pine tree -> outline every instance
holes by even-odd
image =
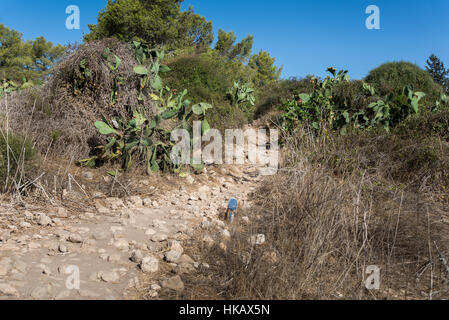
[[[108,0],[106,7],[99,12],[98,23],[89,25],[90,33],[85,35],[84,40],[88,41],[106,38],[113,37],[126,42],[132,40],[144,41],[153,47],[161,46],[168,51],[185,47],[186,46],[192,46],[202,48],[210,46],[214,39],[212,28],[212,22],[195,13],[192,6],[186,11],[181,12],[181,4],[184,0]]]
[[[49,72],[49,70],[66,51],[66,47],[59,45],[55,45],[51,42],[46,41],[45,37],[40,37],[35,40],[24,40],[22,33],[11,29],[0,23],[0,79],[11,79],[19,84],[24,78],[29,81],[42,81]]]
[[[254,81],[255,87],[260,87],[273,82],[279,80],[283,67],[277,67],[274,63],[276,58],[271,57],[268,52],[261,50],[258,54],[254,54],[251,58],[248,65],[257,72]]]
[[[436,55],[432,54],[427,61],[427,64],[426,69],[430,75],[431,75],[435,82],[439,84],[444,87],[447,92],[449,89],[449,69],[445,69],[444,63],[439,59]]]
[[[250,59],[254,39],[252,35],[249,35],[239,43],[234,42],[238,39],[233,31],[229,32],[224,31],[220,28],[218,31],[218,40],[214,48],[221,55],[225,57],[230,60],[236,59],[242,62],[246,62]]]

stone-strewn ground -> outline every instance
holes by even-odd
[[[98,193],[92,201],[94,210],[73,213],[73,209],[68,210],[64,207],[44,207],[24,209],[14,209],[5,204],[0,205],[0,299],[132,299],[142,283],[152,277],[165,280],[153,282],[147,296],[156,298],[161,287],[179,291],[183,289],[182,274],[193,272],[198,268],[207,267],[207,261],[201,261],[201,257],[190,257],[184,253],[183,242],[200,233],[204,242],[214,241],[211,236],[229,237],[228,225],[222,220],[229,198],[236,197],[240,202],[240,207],[249,205],[248,196],[262,178],[254,166],[241,166],[208,168],[207,173],[199,176],[189,176],[184,187],[175,187],[163,194],[143,196],[132,196],[124,199],[110,198]],[[70,286],[79,269],[80,289]]]

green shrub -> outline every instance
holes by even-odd
[[[215,105],[226,102],[226,93],[229,88],[233,86],[233,78],[226,74],[224,67],[219,61],[215,61],[204,56],[187,56],[178,58],[166,64],[170,67],[171,71],[163,76],[164,84],[173,89],[188,89],[188,99],[194,101],[203,101]]]
[[[236,75],[228,69],[226,63],[212,56],[205,55],[188,56],[180,57],[166,63],[172,71],[163,75],[164,84],[173,89],[187,89],[188,91],[186,98],[192,101],[203,101],[214,105],[214,108],[208,112],[208,119],[212,128],[222,130],[229,128],[239,128],[246,124],[252,115],[248,116],[240,109],[231,105],[227,95],[228,90],[233,86]]]
[[[9,133],[8,142],[6,144],[6,138],[2,134],[0,137],[0,191],[8,190],[12,185],[12,181],[19,182],[20,178],[30,176],[35,168],[36,162],[36,152],[30,140],[14,134]],[[8,154],[7,147],[9,144],[9,173],[8,170]],[[8,176],[8,185],[5,184]],[[23,183],[23,178],[21,182]]]
[[[257,91],[255,111],[255,119],[260,118],[264,115],[278,109],[276,108],[299,92],[310,93],[313,89],[313,85],[310,81],[313,76],[308,76],[301,79],[294,78],[286,79],[271,83],[260,88]]]
[[[424,136],[436,136],[449,143],[449,109],[444,109],[436,112],[432,112],[427,110],[417,115],[410,117],[398,125],[395,130],[396,133],[406,136],[417,138]]]
[[[255,108],[255,103],[256,99],[255,94],[255,90],[251,87],[249,83],[235,82],[233,87],[229,88],[227,92],[227,97],[233,107],[238,108],[245,112],[248,118],[251,122],[253,119]]]
[[[248,123],[248,119],[247,115],[244,111],[237,107],[233,107],[228,104],[222,104],[214,107],[208,114],[208,118],[211,128],[220,130],[222,133],[226,129],[241,128]]]
[[[335,85],[333,89],[333,100],[338,109],[342,109],[346,110],[350,112],[358,112],[365,109],[371,103],[382,98],[377,95],[370,96],[363,86],[363,81],[355,80],[356,81],[342,82]]]
[[[426,93],[426,96],[422,102],[424,106],[433,106],[443,90],[441,86],[435,83],[429,73],[414,64],[407,62],[388,62],[370,71],[365,81],[374,86],[379,95],[382,96],[396,92],[406,86],[412,85],[415,91],[420,91]]]

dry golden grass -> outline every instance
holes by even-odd
[[[447,207],[441,198],[446,182],[429,178],[448,173],[439,165],[418,167],[412,172],[401,164],[396,163],[393,139],[401,139],[393,134],[390,138],[379,135],[375,139],[371,133],[365,136],[338,138],[324,135],[318,139],[302,132],[287,139],[284,151],[283,168],[278,175],[268,178],[257,193],[256,206],[245,214],[254,222],[250,227],[235,226],[232,239],[224,250],[218,246],[197,249],[211,265],[211,269],[186,278],[186,291],[182,298],[193,299],[435,299],[449,298],[447,260],[449,256],[448,234],[449,218]],[[368,275],[366,271],[371,264],[380,267],[381,283],[379,290],[367,290],[365,284]],[[261,246],[251,245],[247,240],[252,234],[264,233],[268,242]],[[347,162],[335,162],[335,156],[354,150]],[[377,148],[391,149],[382,155],[369,153]],[[444,161],[448,154],[443,152],[436,161]],[[426,147],[415,139],[414,144],[417,149]],[[418,183],[417,177],[430,177]],[[416,154],[408,154],[406,158],[413,158]],[[380,162],[388,168],[378,168]]]

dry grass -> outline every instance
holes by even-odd
[[[324,135],[318,140],[303,132],[286,140],[283,169],[280,174],[267,179],[257,194],[257,200],[253,210],[246,213],[254,223],[249,227],[235,226],[232,240],[225,251],[217,245],[211,249],[200,248],[203,258],[211,264],[211,269],[194,276],[186,277],[186,291],[182,298],[193,299],[437,299],[449,298],[447,259],[449,251],[448,235],[449,219],[447,207],[440,197],[445,183],[438,184],[429,178],[417,183],[417,178],[438,175],[441,166],[424,166],[406,174],[409,168],[397,163],[394,143],[390,145],[391,150],[382,154],[371,154],[377,147],[386,149],[382,137],[372,140],[372,135],[360,136],[358,142],[355,137],[337,138]],[[367,277],[366,270],[369,265],[377,265],[381,271],[381,285],[379,290],[366,290],[365,283]],[[251,245],[247,240],[252,234],[264,233],[268,241],[262,246]],[[335,154],[343,154],[349,150],[357,150],[347,157],[349,162],[335,162]],[[438,161],[445,161],[447,152],[439,156]],[[415,140],[414,146],[419,149],[424,146]],[[406,150],[413,144],[402,145]],[[393,135],[386,140],[399,138]],[[378,158],[378,162],[373,162],[372,157]],[[409,154],[407,158],[413,158],[415,154]],[[371,163],[367,168],[365,161]],[[376,167],[380,164],[387,167]]]
[[[10,118],[9,95],[0,101],[0,107],[3,103],[5,113],[0,115],[0,192],[16,191],[20,199],[22,193],[27,191],[28,186],[33,185],[33,180],[36,176],[34,171],[39,167],[39,161],[36,150],[27,136],[21,136],[12,131],[10,127]]]

